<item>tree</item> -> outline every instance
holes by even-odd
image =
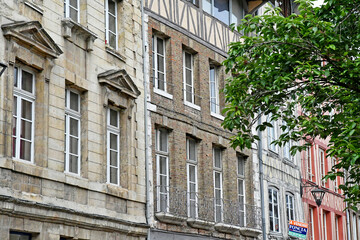
[[[325,0],[324,6],[313,8],[311,0],[298,0],[298,13],[284,18],[280,13],[280,9],[270,9],[262,16],[246,16],[236,30],[243,33],[241,41],[230,44],[227,60],[223,63],[231,76],[227,81],[224,91],[227,105],[223,112],[227,114],[222,126],[232,131],[237,129],[237,134],[231,139],[233,147],[250,148],[252,143],[259,139],[252,129],[255,125],[257,130],[263,131],[268,127],[272,127],[271,120],[280,119],[286,123],[281,127],[284,133],[274,143],[280,146],[291,140],[297,142],[317,137],[324,139],[329,138],[329,147],[327,155],[338,159],[338,162],[325,177],[334,180],[336,176],[346,177],[346,182],[340,186],[347,197],[346,201],[354,208],[360,201],[360,191],[359,187],[360,179],[360,4],[359,0]],[[258,126],[257,120],[262,114],[272,117]],[[292,154],[303,150],[307,147],[298,145],[291,148]]]

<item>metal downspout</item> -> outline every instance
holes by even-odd
[[[260,190],[261,207],[262,223],[262,239],[265,240],[267,239],[266,232],[265,213],[264,193],[263,178],[263,170],[262,151],[262,133],[259,129],[258,131],[258,135],[260,140],[258,142],[258,150],[259,168],[259,172]],[[258,120],[258,125],[262,124],[261,123],[261,116]]]

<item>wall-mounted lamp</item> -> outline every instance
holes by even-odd
[[[3,63],[0,63],[0,76],[1,76],[7,67],[7,65]]]
[[[300,194],[302,198],[303,192],[303,188],[305,188],[310,187],[315,189],[311,190],[311,193],[314,198],[315,201],[318,207],[320,207],[321,204],[323,199],[326,192],[322,189],[319,188],[318,185],[306,185],[302,183],[301,182],[300,189]]]

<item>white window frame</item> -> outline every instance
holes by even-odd
[[[242,218],[243,224],[243,226],[246,226],[246,206],[245,187],[245,159],[243,156],[239,156],[238,154],[237,159],[238,162],[237,167],[237,176],[238,176],[237,180],[238,194],[239,210],[240,218],[242,213],[243,215],[243,220]],[[243,168],[242,170],[243,172],[240,171],[240,165],[239,163],[241,160]],[[240,186],[241,183],[243,192],[241,193],[239,192]],[[243,198],[243,206],[239,205],[241,204],[240,198]],[[241,225],[241,219],[239,219],[240,223]],[[243,209],[240,208],[242,207]]]
[[[70,0],[64,0],[64,10],[65,18],[70,18],[71,20],[70,15],[70,8],[75,9],[77,12],[77,19],[76,21],[72,19],[74,21],[78,23],[79,23],[80,19],[80,0],[76,0],[77,2],[77,8],[74,8],[74,7],[70,5]]]
[[[305,153],[306,162],[307,170],[307,178],[309,181],[313,181],[312,163],[313,162],[312,159],[312,146],[308,147],[307,146]]]
[[[355,213],[353,213],[352,216],[352,225],[351,223],[352,227],[352,239],[358,239],[357,236],[358,238],[357,233],[357,224],[356,220],[357,220]]]
[[[335,240],[339,240],[339,220],[338,215],[335,215]]]
[[[80,175],[81,169],[80,170],[81,164],[81,111],[81,100],[80,93],[77,91],[73,89],[65,89],[66,98],[65,109],[65,127],[66,125],[65,134],[65,147],[64,151],[65,155],[65,172],[71,174]],[[70,148],[69,150],[70,142],[70,118],[74,119],[78,121],[78,156],[77,154],[78,160],[77,165],[78,171],[77,173],[71,172],[69,171],[70,165],[69,156],[70,156]],[[70,93],[72,92],[78,95],[78,107],[79,111],[77,112],[71,109],[70,108]],[[75,155],[76,154],[71,154],[71,155]]]
[[[115,0],[105,0],[105,30],[106,44],[111,47],[114,48],[114,47],[110,45],[110,41],[109,32],[115,35],[115,50],[119,49],[118,48],[118,26],[117,21],[118,23],[117,12],[117,1]],[[115,32],[112,32],[110,29],[109,24],[109,16],[111,16],[115,18]],[[111,14],[109,10],[108,1],[113,1],[115,6],[115,15]]]
[[[295,202],[294,195],[290,193],[286,193],[285,196],[286,212],[287,213],[286,215],[288,223],[290,220],[296,220],[295,213]],[[292,214],[294,219],[289,219],[291,215],[292,212]],[[292,203],[292,209],[291,207],[290,200]]]
[[[326,174],[326,162],[325,164],[326,159],[325,154],[325,150],[324,150],[321,148],[319,148],[319,158],[321,174],[321,185],[322,187],[326,187],[326,182],[327,181],[323,180],[323,178]]]
[[[118,186],[120,185],[120,154],[121,152],[120,145],[121,147],[120,140],[121,133],[120,128],[120,111],[117,109],[109,107],[107,110],[107,183],[110,184]],[[117,167],[111,166],[110,165],[110,151],[118,152],[117,153]],[[117,122],[118,126],[117,127],[110,124],[110,110],[115,111],[117,114]],[[117,137],[117,151],[113,149],[110,148],[111,143],[110,142],[110,134],[116,135]],[[117,168],[117,183],[112,183],[111,180],[111,173],[110,169],[113,168]]]
[[[312,235],[309,235],[309,240],[313,240],[314,238],[314,223],[313,212],[313,208],[309,206],[309,218],[310,234]]]
[[[290,140],[286,142],[285,143],[283,147],[283,155],[286,160],[291,161],[293,160],[293,156],[292,158],[290,150],[291,148],[291,140]],[[287,125],[288,124],[284,121],[283,120],[282,124],[287,127],[285,131],[284,130],[284,134],[288,128]]]
[[[280,204],[279,193],[278,189],[277,189],[273,187],[269,187],[268,190],[268,194],[270,189],[272,196],[272,200],[273,201],[269,202],[269,209],[271,205],[271,209],[274,215],[272,216],[271,217],[269,213],[269,224],[271,223],[270,219],[273,218],[273,226],[272,226],[270,226],[270,231],[273,232],[281,233],[281,220],[280,207],[279,209]],[[276,231],[275,214],[275,207],[277,207],[278,217],[278,231]],[[277,204],[274,203],[273,192],[276,192],[277,202]],[[272,230],[271,231],[271,227],[274,229]],[[270,208],[269,211],[270,213]]]
[[[191,138],[187,137],[189,138],[186,138],[186,149],[187,169],[187,209],[188,217],[192,216],[191,215],[190,202],[193,201],[195,202],[195,216],[197,219],[198,215],[198,188],[197,169],[197,147],[198,147],[195,139]],[[195,159],[190,159],[190,141],[193,141],[194,143],[195,155]],[[195,168],[195,182],[191,182],[190,179],[190,169],[189,171],[190,166],[194,166]],[[190,193],[190,184],[195,184],[195,199],[189,199],[191,198]]]
[[[183,89],[184,95],[184,104],[197,110],[201,110],[200,106],[196,105],[195,102],[195,95],[194,76],[194,55],[186,51],[183,51],[183,85],[184,91]],[[191,102],[187,101],[187,92],[186,87],[187,85],[191,86],[192,89],[191,94]],[[190,70],[191,72],[191,85],[187,84],[186,79],[186,70]],[[186,54],[189,54],[191,57],[191,68],[187,68],[186,65]]]
[[[36,96],[35,81],[36,81],[34,72],[26,68],[22,68],[16,66],[14,70],[14,79],[15,77],[17,82],[17,86],[18,87],[14,86],[13,93],[13,100],[15,96],[17,99],[16,103],[14,101],[12,105],[16,104],[16,107],[17,112],[15,116],[13,112],[13,122],[15,117],[16,117],[16,123],[15,122],[16,129],[16,133],[14,136],[12,133],[12,144],[14,144],[13,140],[15,137],[15,157],[13,151],[13,145],[12,148],[12,153],[13,159],[20,160],[29,163],[34,163],[34,136],[35,114],[35,104]],[[22,89],[22,71],[32,74],[32,93]],[[30,154],[30,160],[22,159],[20,157],[20,151],[21,141],[19,140],[24,140],[31,143]],[[21,113],[22,107],[22,100],[28,101],[32,104],[31,121],[27,119],[22,118]],[[31,123],[31,139],[30,141],[21,137],[21,120]],[[18,73],[15,76],[15,70]],[[14,123],[13,124],[14,127]]]
[[[161,206],[161,195],[165,195],[167,200],[166,204],[167,204],[165,211],[169,213],[169,204],[170,206],[169,197],[169,155],[168,148],[169,150],[168,142],[169,144],[168,137],[169,137],[168,132],[164,129],[157,128],[156,131],[155,137],[156,145],[155,143],[156,157],[156,173],[158,189],[157,190],[157,200],[158,198],[157,205],[157,209],[158,211],[162,211]],[[160,150],[160,139],[161,131],[166,131],[166,147],[167,145],[166,151],[164,151]],[[166,173],[161,175],[160,170],[160,160],[161,158],[165,158],[166,168]],[[162,191],[162,187],[160,184],[160,180],[161,176],[165,176],[166,182],[165,190],[166,192],[164,193],[160,191]]]
[[[278,146],[274,144],[270,144],[274,141],[278,139],[278,133],[277,129],[278,125],[276,120],[272,120],[271,119],[271,115],[269,115],[268,120],[269,121],[271,120],[271,124],[273,125],[272,129],[271,127],[268,127],[268,149],[273,152],[276,153],[278,153]]]
[[[220,115],[219,94],[219,88],[218,75],[217,77],[218,72],[218,68],[214,67],[215,66],[210,66],[209,71],[209,78],[210,104],[210,109],[211,113],[216,115]],[[214,90],[215,96],[212,96],[212,86],[214,86]],[[212,80],[211,73],[212,69],[214,71],[214,75],[213,73],[214,78]],[[215,104],[215,111],[213,111],[212,106],[212,104]]]
[[[324,236],[323,240],[327,240],[327,222],[326,220],[327,214],[323,209],[323,238]],[[356,239],[355,237],[354,239]]]
[[[223,203],[223,184],[222,165],[222,151],[221,149],[217,147],[213,147],[213,164],[214,168],[213,175],[214,197],[214,221],[217,222],[223,222],[224,218],[223,217],[224,208]],[[215,150],[221,151],[220,152],[220,167],[216,167],[215,160]],[[216,192],[217,190],[220,191],[220,205],[216,203]],[[216,186],[216,174],[219,174],[220,180],[220,186],[218,189]],[[220,207],[221,211],[220,219],[221,220],[217,221],[218,218],[216,209],[218,208],[216,207]]]

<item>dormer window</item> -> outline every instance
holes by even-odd
[[[237,0],[203,0],[202,2],[202,6],[203,10],[221,21],[226,24],[229,25],[233,23],[235,24],[239,24],[244,15],[243,10],[242,2]]]

